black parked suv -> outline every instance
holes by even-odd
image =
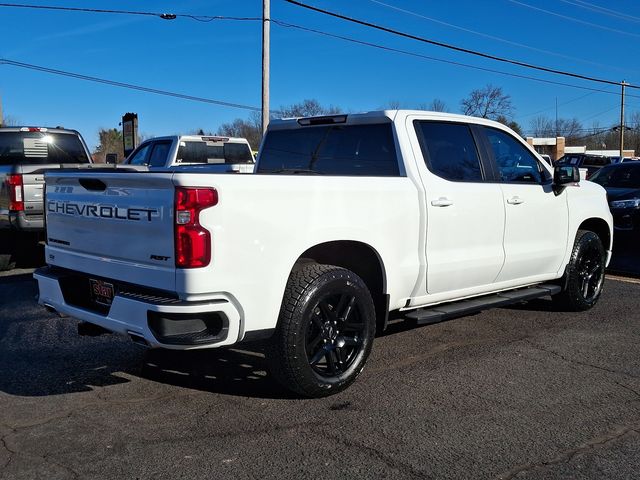
[[[29,127],[2,127],[0,131],[0,270],[10,268],[19,250],[26,251],[32,248],[44,233],[43,198],[44,174],[46,170],[85,165],[91,163],[91,157],[84,141],[78,131],[59,128]]]
[[[640,162],[625,162],[618,164],[614,164],[601,169],[592,176],[590,180],[603,186],[606,190],[610,208],[614,219],[614,227],[618,230],[625,230],[630,232],[634,232],[634,238],[640,231]]]
[[[611,158],[606,156],[580,153],[582,154],[566,154],[557,161],[556,164],[561,165],[571,165],[580,168],[587,169],[587,179],[602,167],[612,164]]]

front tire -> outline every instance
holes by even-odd
[[[565,285],[562,292],[553,297],[554,301],[565,311],[584,311],[593,307],[599,299],[603,288],[605,276],[605,265],[606,261],[605,250],[598,235],[592,231],[578,230],[569,263],[562,279]]]
[[[314,263],[306,263],[296,267],[291,273],[286,287],[276,331],[269,344],[268,356],[272,375],[286,388],[304,397],[323,397],[346,389],[361,372],[370,353],[375,333],[375,311],[371,294],[361,278],[351,271],[339,267]]]

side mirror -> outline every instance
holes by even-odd
[[[559,165],[554,167],[554,176],[553,181],[554,185],[559,186],[563,186],[572,183],[576,183],[580,181],[580,174],[579,170],[576,166],[566,165]]]
[[[553,190],[556,196],[562,193],[568,184],[577,183],[580,181],[580,171],[576,166],[568,165],[558,165],[554,167]]]
[[[117,162],[117,154],[115,153],[108,153],[106,154],[106,158],[105,160],[106,164],[116,164]]]

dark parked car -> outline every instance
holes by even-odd
[[[614,227],[619,230],[640,231],[640,162],[625,162],[610,165],[599,170],[590,178],[590,180],[606,188],[610,209],[614,218]]]
[[[561,165],[572,165],[582,169],[587,169],[587,180],[597,171],[603,167],[611,164],[612,162],[611,158],[602,155],[584,154],[566,154],[555,163]]]

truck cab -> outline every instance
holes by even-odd
[[[199,166],[208,171],[222,173],[252,173],[255,162],[251,148],[247,140],[243,138],[226,137],[222,136],[183,135],[181,136],[172,136],[158,137],[146,140],[131,153],[124,163],[128,165],[139,166],[147,166],[150,171],[186,166]]]

